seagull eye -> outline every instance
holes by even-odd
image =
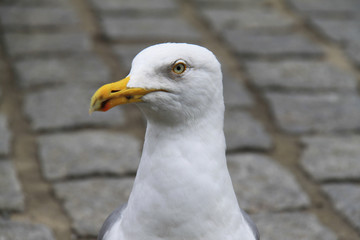
[[[175,64],[172,69],[173,72],[177,74],[182,74],[186,69],[186,65],[184,63],[180,62],[180,63]]]

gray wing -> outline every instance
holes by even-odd
[[[121,218],[123,212],[127,205],[127,203],[125,203],[112,212],[107,218],[103,224],[100,230],[98,235],[97,240],[103,240],[103,238],[107,231],[111,229],[111,228],[118,219]]]
[[[258,230],[257,227],[253,221],[247,213],[241,209],[240,208],[242,215],[243,215],[245,219],[252,231],[254,235],[256,240],[260,240],[260,235]]]

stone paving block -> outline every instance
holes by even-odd
[[[210,23],[216,31],[221,32],[226,29],[236,29],[259,30],[267,30],[265,31],[273,30],[288,29],[294,26],[295,23],[294,20],[270,8],[245,8],[233,9],[211,8],[204,8],[200,10],[204,16]]]
[[[9,221],[0,219],[0,239],[3,240],[55,240],[55,239],[52,232],[49,228],[44,225],[25,222]]]
[[[357,85],[357,81],[356,76],[346,71],[325,62],[317,61],[291,60],[285,60],[287,61],[273,62],[258,61],[252,62],[248,62],[247,66],[249,73],[256,85],[262,88],[273,89],[302,90],[315,90],[319,91],[324,90],[343,90],[356,91]]]
[[[268,0],[195,0],[195,4],[196,2],[199,7],[203,7],[206,6],[206,7],[210,6],[227,7],[251,7],[256,6],[267,5]]]
[[[345,183],[343,184],[327,184],[322,188],[331,199],[336,208],[339,212],[341,214],[359,231],[360,231],[360,184],[353,184]]]
[[[141,17],[134,18],[122,17],[114,17],[106,16],[102,19],[102,23],[106,34],[112,39],[129,39],[127,40],[140,39],[155,40],[163,42],[172,41],[180,42],[181,41],[200,41],[200,34],[190,25],[183,19],[175,15],[171,18],[167,18]]]
[[[52,180],[69,177],[80,176],[84,176],[94,174],[135,174],[141,157],[140,153],[142,142],[130,135],[126,134],[101,131],[84,131],[86,132],[59,134],[41,136],[39,140],[40,157],[43,173],[46,178]]]
[[[2,0],[1,3],[2,6],[8,6],[27,7],[32,7],[45,6],[64,7],[70,7],[71,5],[69,0]]]
[[[300,187],[292,175],[287,170],[264,155],[248,154],[227,155],[228,166],[234,187],[236,193],[241,207],[251,212],[268,211],[278,211],[288,209],[296,209],[309,206],[310,202],[305,192]]]
[[[107,216],[114,210],[121,205],[127,202],[129,196],[132,188],[133,182],[133,178],[124,178],[122,179],[94,179],[71,181],[55,184],[55,192],[57,197],[64,201],[65,210],[72,220],[72,227],[79,236],[96,236]]]
[[[289,213],[262,213],[252,216],[254,221],[257,225],[261,236],[261,240],[328,240],[337,240],[336,234],[328,228],[321,224],[315,215],[309,213],[295,212]]]
[[[75,25],[79,22],[74,11],[72,9],[49,7],[25,7],[12,6],[8,7],[0,7],[0,18],[5,29],[9,28],[26,27],[47,27],[70,26]]]
[[[115,45],[113,48],[113,50],[115,54],[118,58],[121,63],[121,68],[125,70],[127,74],[129,71],[130,73],[131,65],[132,61],[135,56],[141,51],[147,47],[148,47],[152,44],[130,44],[132,45],[127,44],[124,44],[120,45]]]
[[[124,1],[112,0],[91,0],[92,4],[98,9],[102,11],[121,11],[133,13],[138,11],[143,12],[155,12],[153,11],[159,12],[159,11],[163,12],[174,11],[178,9],[176,2],[177,1],[159,0],[148,0],[146,1],[140,0]]]
[[[311,41],[302,35],[296,33],[290,34],[281,34],[271,35],[264,33],[256,33],[247,31],[237,30],[224,30],[224,37],[233,47],[237,54],[245,56],[262,55],[268,55],[281,56],[285,55],[308,56],[320,56],[324,53],[322,47],[315,43]]]
[[[360,128],[360,99],[358,95],[350,93],[343,95],[335,93],[317,94],[305,94],[283,93],[268,93],[266,96],[270,103],[271,108],[274,114],[276,123],[280,128],[288,132],[295,133],[322,132],[329,132],[348,131],[355,130]]]
[[[360,68],[360,43],[356,44],[351,43],[346,46],[345,52],[352,61]]]
[[[357,42],[360,37],[360,24],[359,19],[340,19],[318,18],[314,17],[316,18],[311,18],[312,23],[327,37],[334,41],[336,41],[345,44],[350,41],[354,41]]]
[[[236,108],[227,108],[225,112],[224,127],[224,131],[226,140],[227,150],[250,149],[265,150],[269,150],[272,146],[272,141],[270,137],[266,132],[262,124],[251,116],[246,112]]]
[[[20,184],[17,178],[13,164],[8,160],[0,159],[0,210],[11,211],[20,211],[24,209],[24,198],[23,194],[21,190]],[[0,235],[1,237],[1,230]]]
[[[246,89],[241,81],[225,71],[225,73],[223,70],[223,84],[224,100],[226,107],[248,107],[253,106],[254,102],[253,98],[250,94]]]
[[[0,155],[6,155],[10,153],[11,131],[10,133],[9,129],[7,119],[4,115],[0,113]]]
[[[340,136],[336,137],[332,136],[326,136],[304,137],[302,140],[306,147],[301,158],[301,166],[314,178],[321,181],[323,180],[360,179],[360,163],[359,159],[360,153],[360,136],[351,135],[351,136],[345,135],[347,136]]]
[[[92,49],[90,38],[86,34],[80,33],[64,33],[39,33],[35,34],[21,33],[8,33],[4,34],[5,40],[7,47],[8,52],[11,56],[15,56],[27,54],[70,53],[88,52]]]
[[[106,114],[95,112],[90,117],[88,111],[91,97],[95,92],[97,88],[89,88],[85,87],[60,87],[53,89],[43,89],[45,90],[30,93],[25,96],[24,109],[31,121],[32,128],[36,130],[46,130],[70,128],[88,126],[114,126],[123,125],[125,122],[125,117],[123,111],[118,107],[112,109]]]
[[[304,13],[311,13],[315,14],[321,12],[350,12],[357,11],[360,7],[360,2],[356,0],[340,0],[342,1],[334,0],[288,0],[288,2],[292,5],[298,10]]]
[[[4,62],[0,60],[0,74],[2,75],[6,75],[6,71],[5,69]],[[0,103],[1,105],[2,97],[2,90],[0,85]]]
[[[15,69],[21,86],[26,87],[35,86],[44,84],[63,83],[81,86],[85,85],[88,86],[92,85],[95,86],[99,86],[103,83],[110,80],[110,71],[106,65],[96,56],[92,54],[78,54],[65,57],[45,57],[26,58],[15,62]]]

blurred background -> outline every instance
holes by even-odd
[[[240,206],[250,213],[259,228],[262,240],[353,240],[360,239],[360,98],[358,85],[360,77],[360,0],[117,0],[0,0],[0,239],[13,240],[66,240],[70,239],[89,240],[95,239],[101,224],[109,213],[128,198],[139,161],[146,124],[136,106],[122,106],[108,112],[88,115],[90,97],[99,86],[126,77],[130,68],[132,59],[143,48],[160,42],[185,42],[203,45],[215,53],[222,64],[224,77],[225,119],[228,164]]]

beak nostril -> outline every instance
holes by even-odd
[[[111,90],[111,93],[115,93],[121,91],[119,90]]]

